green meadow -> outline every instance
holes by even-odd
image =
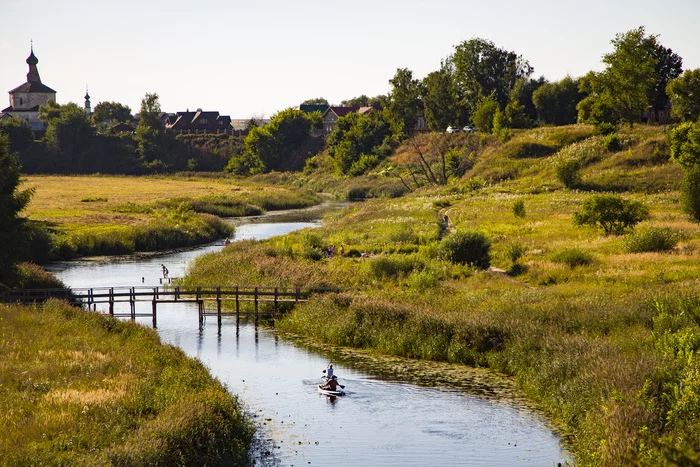
[[[327,215],[323,227],[296,232],[280,238],[236,243],[198,260],[184,281],[191,285],[263,285],[339,287],[342,293],[323,295],[290,311],[276,326],[291,333],[307,335],[317,341],[374,350],[381,353],[490,368],[513,377],[523,392],[568,431],[577,465],[693,465],[700,462],[700,288],[700,228],[680,209],[678,185],[683,172],[670,162],[663,128],[641,126],[619,132],[620,146],[610,149],[587,125],[519,131],[506,141],[470,134],[451,135],[453,147],[473,147],[473,163],[463,177],[443,185],[418,188],[400,198],[371,199]],[[601,228],[574,225],[573,217],[587,199],[603,192],[617,194],[627,201],[639,201],[647,207],[650,217],[622,235],[606,235]],[[478,266],[451,260],[446,254],[452,240],[476,231],[489,241],[488,258]],[[580,168],[576,190],[565,188],[556,174],[562,160],[574,159]],[[428,155],[440,136],[427,135],[417,144]],[[397,150],[394,161],[411,159],[411,148],[406,146]],[[345,253],[328,258],[324,253],[331,244]]]

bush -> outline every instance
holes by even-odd
[[[608,134],[604,141],[604,145],[606,149],[610,152],[616,152],[622,150],[622,145],[617,134],[618,133],[612,133]]]
[[[688,214],[696,221],[700,222],[700,164],[696,164],[693,166],[686,169],[683,181],[681,185],[681,201],[684,212]]]
[[[676,232],[668,228],[648,228],[638,230],[627,236],[624,240],[624,250],[630,253],[655,252],[671,251],[678,242],[679,236]]]
[[[440,257],[453,263],[468,264],[484,269],[490,267],[490,249],[491,245],[490,241],[484,233],[476,231],[469,230],[467,231],[458,231],[453,234],[446,237],[442,240],[439,247]]]
[[[598,226],[602,227],[606,235],[611,234],[620,234],[636,225],[649,217],[649,210],[647,206],[640,202],[634,201],[628,201],[617,195],[595,195],[585,200],[582,207],[578,212],[574,213],[574,224],[581,226],[585,225]]]
[[[512,207],[512,211],[515,216],[516,217],[520,218],[524,218],[526,216],[524,200],[520,199],[519,199],[514,202],[514,203]]]
[[[581,179],[580,173],[581,167],[581,162],[576,159],[564,159],[557,164],[556,169],[556,174],[559,181],[567,188],[573,188],[581,184]]]
[[[552,261],[565,264],[572,268],[579,266],[583,266],[591,264],[593,261],[593,256],[590,252],[575,248],[569,248],[561,251],[552,256]]]
[[[516,242],[515,244],[511,244],[507,247],[506,252],[507,257],[510,259],[513,264],[516,264],[519,259],[524,255],[527,250],[525,246]]]

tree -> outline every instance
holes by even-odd
[[[116,102],[100,102],[95,106],[92,118],[95,123],[106,122],[116,123],[119,122],[128,122],[133,120],[133,116],[129,107]]]
[[[444,63],[440,70],[428,74],[423,81],[423,94],[422,98],[425,108],[425,117],[429,128],[433,131],[443,131],[449,126],[457,123],[457,118],[456,97],[453,82],[452,72]]]
[[[174,140],[167,132],[160,119],[162,113],[159,101],[159,96],[155,93],[147,93],[142,100],[139,116],[139,123],[136,129],[136,139],[138,146],[138,152],[144,166],[148,171],[155,172],[168,169],[166,162],[168,156],[168,152]]]
[[[454,69],[455,81],[461,115],[461,123],[466,123],[471,117],[472,113],[482,98],[492,95],[501,108],[508,104],[510,93],[518,79],[530,77],[534,70],[528,62],[514,52],[498,48],[494,43],[480,38],[476,38],[463,42],[455,47],[455,51],[449,60]]]
[[[494,118],[497,112],[500,111],[499,106],[495,98],[491,96],[483,97],[472,114],[472,120],[479,130],[485,133],[492,133]]]
[[[81,172],[88,156],[87,152],[95,136],[95,128],[88,114],[73,102],[61,106],[50,100],[46,107],[39,107],[39,117],[48,124],[44,139],[48,147],[59,155],[69,171]]]
[[[662,109],[666,107],[669,100],[669,96],[666,91],[667,86],[670,81],[678,77],[682,72],[682,58],[673,52],[670,48],[666,48],[654,39],[651,45],[652,50],[652,54],[656,60],[656,66],[653,74],[654,82],[648,92],[648,99],[649,105],[655,109]]]
[[[527,116],[532,121],[536,121],[538,116],[536,107],[533,100],[533,93],[547,82],[543,75],[537,79],[521,78],[516,81],[509,95],[511,101],[516,100],[523,105]]]
[[[420,99],[422,93],[420,80],[414,79],[412,71],[406,68],[398,69],[394,76],[389,82],[392,86],[388,108],[389,121],[395,134],[400,136],[409,136],[413,133],[414,129],[422,110],[422,103]]]
[[[254,158],[257,157],[262,163],[265,171],[278,170],[292,170],[302,167],[305,161],[309,156],[309,150],[307,146],[311,138],[310,132],[319,115],[307,114],[302,111],[290,108],[279,112],[273,116],[269,124],[262,127],[253,127],[245,138],[246,164],[255,168]]]
[[[585,200],[580,210],[574,213],[574,224],[580,226],[586,225],[602,227],[606,235],[613,234],[621,234],[649,217],[649,210],[647,206],[640,202],[636,201],[628,201],[617,195],[595,195]]]
[[[350,107],[363,107],[369,105],[369,98],[363,94],[363,95],[353,98],[346,100],[341,101],[340,105]]]
[[[606,95],[606,99],[614,110],[631,126],[640,120],[649,105],[649,96],[653,89],[658,59],[656,50],[657,46],[657,35],[645,36],[645,27],[641,26],[636,29],[617,34],[615,39],[611,41],[615,48],[613,52],[603,56],[603,61],[607,66],[606,70],[600,75]]]
[[[547,124],[564,125],[576,123],[578,115],[577,110],[577,106],[581,99],[579,91],[579,81],[568,76],[558,82],[544,84],[535,91],[532,95],[532,100],[537,110],[538,119]]]
[[[34,138],[34,134],[27,120],[21,119],[17,117],[12,117],[5,120],[0,120],[0,135],[7,135],[10,146],[10,152],[20,154],[32,145]]]
[[[308,99],[302,102],[302,105],[329,105],[328,101],[324,98],[323,97],[320,97],[316,98]]]
[[[389,124],[385,120],[382,114],[378,112],[373,112],[369,114],[360,114],[352,112],[338,119],[335,129],[327,136],[328,154],[334,159],[338,172],[345,174],[358,175],[377,163],[387,155],[391,148],[385,141],[391,133]]]
[[[22,243],[24,236],[23,229],[25,221],[17,215],[24,208],[29,201],[32,194],[32,190],[17,191],[20,181],[20,165],[17,156],[10,152],[8,136],[0,134],[0,284],[11,285],[16,273],[15,265],[21,254],[21,248],[17,247]]]
[[[676,119],[682,121],[697,121],[700,117],[700,68],[693,70],[688,70],[678,77],[670,81],[667,86],[666,90],[672,104],[672,116]]]
[[[671,159],[678,163],[684,170],[684,179],[681,185],[681,199],[684,211],[691,215],[696,221],[700,221],[700,120],[698,123],[684,122],[671,131],[669,138],[670,145]]]

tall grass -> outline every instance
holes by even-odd
[[[253,426],[236,400],[229,395],[220,383],[212,378],[201,364],[174,347],[162,345],[155,331],[132,324],[81,311],[60,302],[50,301],[40,308],[0,305],[0,352],[3,356],[3,364],[0,368],[0,409],[3,431],[0,441],[0,465],[244,465],[247,461],[247,450],[253,436]]]

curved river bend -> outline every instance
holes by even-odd
[[[199,358],[234,394],[238,394],[259,423],[259,442],[254,453],[256,465],[300,466],[304,465],[383,466],[550,466],[572,461],[560,440],[541,416],[516,398],[512,383],[498,378],[491,373],[457,366],[374,356],[345,349],[320,349],[278,336],[273,330],[243,323],[237,328],[234,319],[224,319],[220,330],[215,319],[207,321],[200,331],[196,308],[183,304],[161,304],[158,308],[158,331],[163,341],[181,347],[188,355]],[[220,250],[222,245],[210,245],[198,249],[150,257],[119,260],[60,263],[53,268],[58,277],[71,287],[129,286],[158,286],[161,276],[161,264],[166,264],[171,277],[182,277],[190,260],[204,253]],[[313,222],[269,222],[238,225],[234,240],[249,238],[263,239],[301,228],[319,226]],[[346,387],[347,395],[339,398],[322,397],[316,390],[318,379],[329,360],[333,360],[341,381]],[[149,317],[142,323],[150,327]],[[136,306],[151,307],[147,302]]]

